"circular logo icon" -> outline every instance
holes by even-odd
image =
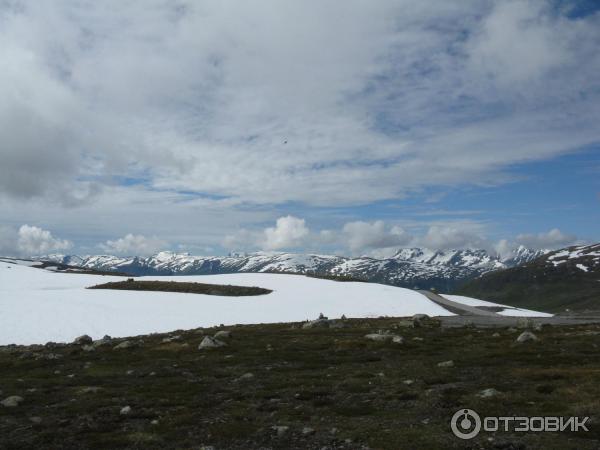
[[[461,409],[454,414],[451,420],[451,428],[455,436],[461,439],[471,439],[478,435],[481,429],[481,420],[479,414],[470,409]]]

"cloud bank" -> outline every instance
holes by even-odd
[[[594,119],[599,114],[600,15],[572,18],[549,2],[520,0],[496,2],[470,0],[460,2],[346,1],[342,12],[336,1],[184,2],[143,1],[124,2],[4,2],[0,8],[0,55],[4,67],[0,77],[0,134],[7,137],[0,145],[0,195],[12,198],[43,198],[68,206],[91,201],[112,184],[142,182],[147,188],[194,192],[262,204],[296,201],[314,205],[356,204],[400,197],[425,186],[499,183],[511,179],[506,171],[511,164],[548,158],[600,141],[600,132]]]

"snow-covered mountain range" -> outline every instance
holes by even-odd
[[[508,258],[502,258],[481,249],[467,249],[438,251],[420,248],[402,248],[392,258],[378,259],[363,256],[354,258],[328,255],[262,252],[247,254],[232,254],[228,256],[194,256],[187,254],[163,252],[147,257],[120,257],[108,255],[81,256],[77,255],[48,255],[36,258],[97,270],[125,272],[134,275],[192,275],[249,272],[279,272],[345,276],[403,287],[428,289],[433,287],[439,290],[448,291],[465,281],[491,271],[511,267],[528,262],[547,252],[540,250],[531,250],[521,246]]]

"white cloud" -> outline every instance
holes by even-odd
[[[50,252],[67,250],[72,247],[72,243],[67,240],[62,240],[54,237],[50,231],[41,229],[41,228],[35,226],[23,225],[19,228],[18,233],[17,247],[21,254],[32,256],[46,254]]]
[[[550,10],[545,2],[521,1],[493,3],[483,0],[458,2],[346,1],[342,13],[336,1],[281,2],[276,0],[253,3],[199,1],[175,3],[144,1],[48,5],[32,0],[14,8],[10,2],[0,7],[0,52],[3,70],[0,74],[0,134],[9,138],[0,144],[0,194],[16,197],[47,197],[71,205],[90,200],[113,182],[113,175],[147,178],[148,187],[202,192],[264,205],[294,201],[317,205],[358,204],[403,196],[422,186],[502,182],[501,171],[516,162],[548,158],[598,140],[600,133],[593,118],[599,113],[598,90],[600,15],[570,20]]]
[[[288,216],[278,218],[274,228],[266,228],[264,231],[264,248],[271,250],[287,249],[301,247],[304,243],[309,234],[309,230],[306,225],[305,220],[288,215]]]
[[[479,71],[485,76],[490,76],[503,88],[514,88],[514,83],[525,83],[539,80],[550,72],[571,63],[570,47],[576,44],[577,34],[576,27],[571,26],[568,20],[553,15],[547,3],[527,0],[497,2],[488,16],[483,19],[468,46],[471,69]]]
[[[573,235],[563,233],[559,229],[555,228],[545,232],[534,234],[519,234],[516,238],[516,242],[529,248],[542,249],[551,249],[568,246],[569,245],[574,244],[577,238]]]
[[[383,221],[379,220],[371,223],[360,221],[346,223],[343,227],[344,240],[353,254],[362,253],[371,250],[402,246],[408,244],[412,238],[405,230],[397,226],[387,227]]]
[[[431,249],[438,249],[442,250],[449,249],[472,248],[487,248],[489,244],[487,240],[480,234],[480,230],[471,228],[463,224],[463,226],[431,226],[423,237],[419,239],[420,244]]]
[[[144,256],[153,254],[161,250],[164,250],[168,244],[164,241],[155,237],[149,238],[142,235],[127,234],[127,235],[114,241],[109,240],[104,244],[100,244],[100,247],[106,252],[119,255],[138,256]]]

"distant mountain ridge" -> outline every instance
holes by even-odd
[[[470,280],[457,289],[457,293],[513,306],[552,312],[577,311],[600,311],[600,244],[574,246],[550,252],[528,263],[507,269],[485,274],[479,278]]]
[[[228,256],[195,256],[170,252],[161,252],[148,257],[120,257],[109,255],[80,256],[76,255],[48,255],[36,258],[90,269],[125,272],[136,276],[151,275],[190,275],[247,272],[279,272],[345,276],[403,287],[425,289],[434,288],[445,291],[449,291],[466,281],[491,271],[508,268],[531,261],[547,252],[520,247],[508,258],[501,258],[482,249],[432,250],[421,248],[401,248],[391,258],[379,259],[364,256],[351,258],[341,256],[268,252],[259,252],[247,254],[232,254]]]

